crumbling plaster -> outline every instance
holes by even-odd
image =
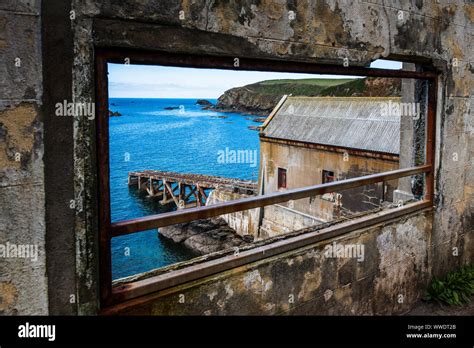
[[[42,76],[40,10],[40,1],[7,1],[0,2],[0,208],[0,245],[35,245],[38,249],[38,257],[35,261],[28,258],[0,258],[0,315],[11,314],[36,315],[48,313],[48,298],[45,249],[45,226],[43,157],[44,153],[43,138],[43,127],[40,113],[42,92]]]

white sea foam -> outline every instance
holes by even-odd
[[[174,110],[163,110],[153,111],[141,112],[139,113],[144,115],[163,116],[167,116],[188,117],[203,117],[216,116],[221,115],[217,112],[209,111],[191,111],[185,110],[184,112],[180,112],[179,108]]]

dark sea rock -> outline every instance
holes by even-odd
[[[118,112],[112,112],[110,109],[109,111],[109,117],[115,117],[122,116],[122,114]]]
[[[213,108],[215,106],[212,103],[207,100],[203,99],[198,99],[196,102],[196,104],[201,106],[202,108],[202,110],[208,110]]]
[[[207,100],[203,99],[198,99],[196,102],[196,104],[203,106],[212,106],[213,104]]]
[[[210,218],[159,228],[159,235],[172,241],[183,245],[195,253],[203,255],[222,250],[246,245],[250,239],[246,238],[247,242],[240,236],[221,218]]]

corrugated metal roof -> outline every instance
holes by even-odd
[[[400,102],[400,98],[392,97],[377,98],[371,97],[288,97],[281,107],[275,113],[262,132],[265,136],[275,138],[350,148],[394,154],[399,154],[400,140],[400,116],[394,115],[383,115],[382,111],[383,103]]]

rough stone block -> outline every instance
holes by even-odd
[[[472,121],[472,111],[471,105],[474,105],[472,102],[472,98],[452,98],[448,98],[445,103],[444,114],[445,121],[444,130],[444,135],[453,136],[451,135],[462,133],[471,132],[471,130],[474,135],[474,121]]]
[[[0,10],[15,12],[19,14],[31,14],[38,15],[40,12],[41,4],[41,0],[3,0],[0,4]]]
[[[22,183],[40,183],[43,179],[43,163],[42,126],[38,119],[39,117],[36,105],[31,103],[23,103],[17,106],[5,109],[0,111],[0,186],[16,185]]]
[[[161,24],[196,28],[202,30],[206,30],[208,1],[178,0],[157,1],[129,0],[117,2],[113,0],[99,1],[90,1],[74,0],[74,7],[80,14],[88,16],[98,16],[106,18],[124,19],[151,22]]]
[[[7,99],[13,101],[39,99],[41,95],[42,86],[41,88],[42,74],[41,67],[40,36],[39,17],[18,15],[6,12],[0,16],[0,101],[0,110],[4,108],[6,103],[8,105]]]
[[[0,188],[0,206],[9,208],[0,210],[0,245],[7,247],[12,250],[13,246],[21,246],[31,250],[29,254],[22,255],[31,257],[15,257],[12,251],[7,255],[10,257],[0,257],[0,314],[9,315],[15,314],[26,315],[44,315],[48,313],[46,266],[45,244],[44,199],[43,186],[39,185],[24,185]],[[37,252],[36,257],[32,256]]]

